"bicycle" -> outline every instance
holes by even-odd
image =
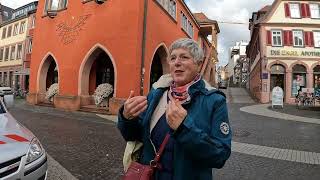
[[[25,99],[27,94],[27,91],[25,90],[19,89],[14,93],[15,97],[19,97],[23,99]]]

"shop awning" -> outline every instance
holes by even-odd
[[[30,75],[30,68],[25,68],[27,69],[23,69],[19,71],[14,72],[13,75]]]

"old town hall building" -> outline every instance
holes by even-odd
[[[168,66],[166,60],[169,45],[176,39],[184,37],[191,38],[199,42],[206,54],[205,61],[201,72],[205,79],[213,85],[215,84],[215,64],[217,60],[217,36],[219,29],[217,22],[209,19],[202,13],[193,14],[183,0],[146,0],[124,1],[100,0],[39,0],[36,16],[37,25],[33,42],[33,51],[31,61],[29,94],[27,99],[29,103],[38,104],[45,102],[45,94],[48,88],[54,83],[59,83],[59,93],[53,99],[53,106],[68,110],[77,110],[94,103],[92,96],[97,86],[102,83],[110,83],[114,89],[109,102],[109,109],[110,113],[116,113],[119,106],[129,94],[130,90],[134,90],[135,95],[147,94],[152,84],[163,74],[168,72]],[[208,35],[212,36],[212,43],[208,39]]]

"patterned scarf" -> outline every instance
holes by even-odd
[[[198,74],[191,82],[183,86],[177,87],[175,82],[173,81],[170,86],[170,89],[168,94],[170,99],[172,98],[177,99],[183,104],[190,101],[190,94],[189,96],[188,91],[189,87],[199,81],[201,78],[200,74]]]

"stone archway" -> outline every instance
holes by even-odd
[[[113,93],[109,96],[114,98],[116,90],[115,88],[116,86],[116,70],[114,67],[114,62],[112,58],[106,49],[99,45],[91,49],[87,55],[81,66],[79,73],[79,88],[78,93],[81,98],[81,106],[89,105],[94,104],[93,95],[96,88],[99,85],[103,83],[107,83],[111,84],[113,88]]]
[[[285,95],[286,89],[286,71],[285,66],[284,66],[281,64],[273,64],[270,68],[270,91],[271,95],[272,93],[273,88],[277,86],[282,88],[282,89]]]
[[[161,44],[157,49],[154,54],[151,65],[150,72],[149,85],[149,89],[151,89],[153,83],[157,81],[163,74],[169,73],[169,67],[166,60],[168,53],[167,49],[164,44]]]
[[[57,62],[52,54],[48,54],[44,59],[41,64],[39,68],[38,75],[37,80],[38,78],[38,83],[37,90],[38,94],[42,94],[43,97],[47,90],[52,84],[60,82],[59,81],[59,70]],[[41,100],[43,103],[44,99],[45,98],[40,98],[43,100]]]

